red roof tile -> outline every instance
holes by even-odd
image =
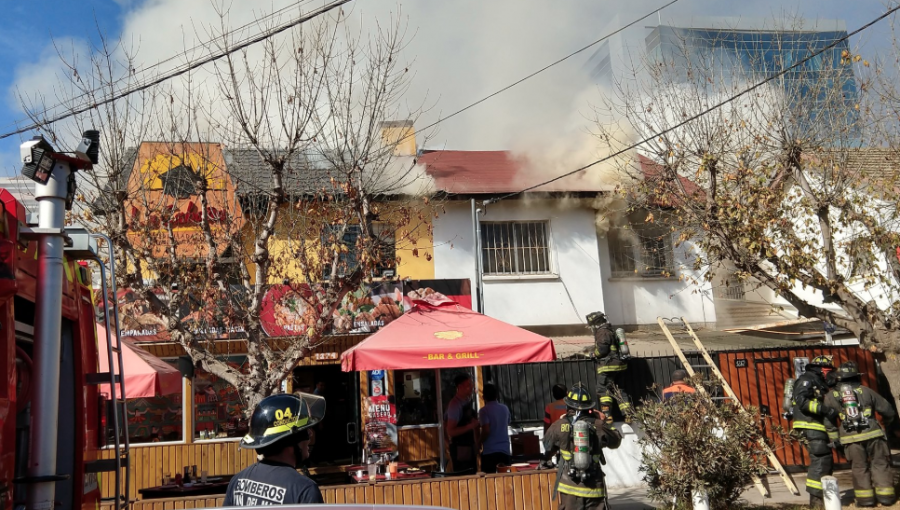
[[[508,151],[468,151],[439,150],[425,152],[418,158],[418,162],[426,166],[426,171],[435,181],[438,190],[458,194],[491,194],[516,192],[553,177],[555,175],[529,175],[527,168],[527,160],[516,156]],[[603,186],[578,174],[571,176],[535,190],[541,192],[600,192],[612,189],[614,183]]]

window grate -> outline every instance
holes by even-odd
[[[548,222],[494,222],[481,224],[482,256],[484,275],[536,275],[551,274],[549,250]]]
[[[612,276],[618,278],[639,276],[644,277],[668,277],[674,274],[674,262],[673,245],[670,233],[663,228],[641,224],[633,224],[629,226],[610,229],[609,234]]]

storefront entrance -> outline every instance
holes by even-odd
[[[326,417],[315,429],[316,443],[312,449],[309,466],[347,465],[359,463],[361,456],[361,447],[359,435],[360,424],[359,375],[355,372],[346,373],[341,371],[340,365],[302,366],[295,369],[293,375],[293,390],[319,394],[326,399]]]

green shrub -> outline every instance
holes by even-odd
[[[636,408],[634,418],[644,429],[644,436],[641,440],[644,479],[649,485],[648,497],[669,507],[677,497],[676,509],[692,509],[691,494],[693,490],[701,489],[707,491],[711,510],[732,508],[742,493],[753,483],[752,476],[765,474],[766,470],[765,457],[758,444],[763,439],[758,411],[751,407],[746,414],[729,400],[714,400],[707,394],[698,392],[694,394],[680,394],[665,402],[647,398]]]

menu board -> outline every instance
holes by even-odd
[[[367,397],[366,408],[365,445],[367,457],[376,456],[386,454],[392,459],[398,455],[397,414],[393,398],[385,395]]]

